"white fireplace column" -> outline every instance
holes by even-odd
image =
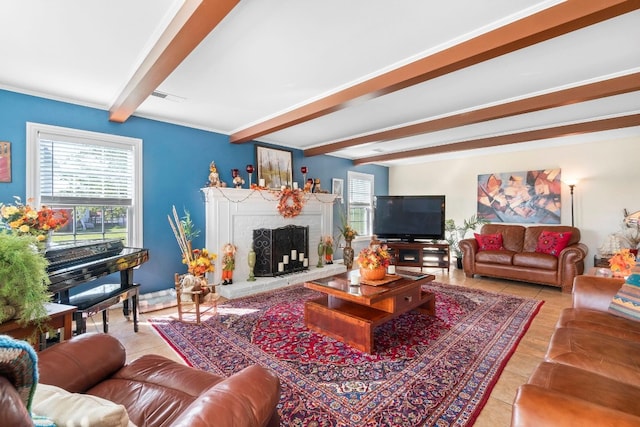
[[[317,247],[321,236],[333,235],[333,203],[336,196],[332,194],[318,193],[306,193],[302,211],[297,217],[285,218],[278,212],[279,193],[266,190],[257,190],[211,187],[201,189],[205,195],[206,213],[206,247],[210,252],[218,254],[214,276],[214,283],[221,283],[222,259],[222,247],[227,243],[233,243],[237,248],[233,278],[234,284],[223,287],[244,286],[249,274],[247,258],[253,239],[253,230],[261,228],[276,228],[288,225],[309,226],[309,253],[304,256],[309,258],[310,268],[318,263]]]

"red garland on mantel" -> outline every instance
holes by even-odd
[[[287,218],[291,218],[299,215],[303,208],[304,204],[304,192],[299,189],[291,189],[287,188],[281,191],[279,203],[277,208],[279,212],[283,217]]]

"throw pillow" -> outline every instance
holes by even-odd
[[[632,320],[640,321],[640,274],[631,274],[611,301],[608,312]]]
[[[538,239],[537,246],[535,250],[536,252],[550,254],[557,257],[562,250],[567,246],[572,234],[571,232],[562,232],[542,231]]]
[[[45,416],[55,422],[59,426],[80,426],[123,427],[136,427],[129,420],[125,407],[102,398],[96,396],[69,392],[59,387],[39,383],[36,388],[32,412],[40,416]]]
[[[478,251],[491,250],[499,250],[503,249],[503,239],[501,233],[489,234],[482,234],[474,233],[474,236],[478,244]]]

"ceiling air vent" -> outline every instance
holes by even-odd
[[[151,97],[152,96],[170,101],[178,102],[182,102],[186,100],[186,98],[181,97],[174,95],[158,91],[154,91],[151,93]]]
[[[154,91],[150,94],[153,96],[164,99],[167,98],[168,94],[157,91]]]

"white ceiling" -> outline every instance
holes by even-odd
[[[415,61],[430,56],[562,3],[558,1],[511,0],[451,0],[436,3],[422,0],[241,0],[201,43],[154,89],[171,96],[164,99],[149,95],[135,109],[134,115],[210,130],[230,135]],[[451,116],[538,95],[640,72],[640,10],[633,11],[381,96],[359,96],[337,111],[255,138],[261,141],[306,150],[384,129]],[[0,87],[110,110],[181,9],[201,0],[116,0],[98,2],[79,0],[25,0],[0,2]],[[327,153],[356,160],[398,152],[640,113],[640,90],[625,93],[477,123],[462,125],[388,141],[375,141]],[[427,161],[430,157],[417,152],[406,158],[375,158],[375,164],[395,165]],[[640,126],[631,126],[615,133],[640,135]],[[589,137],[605,141],[611,132],[597,132]],[[558,144],[572,138],[557,138]]]

